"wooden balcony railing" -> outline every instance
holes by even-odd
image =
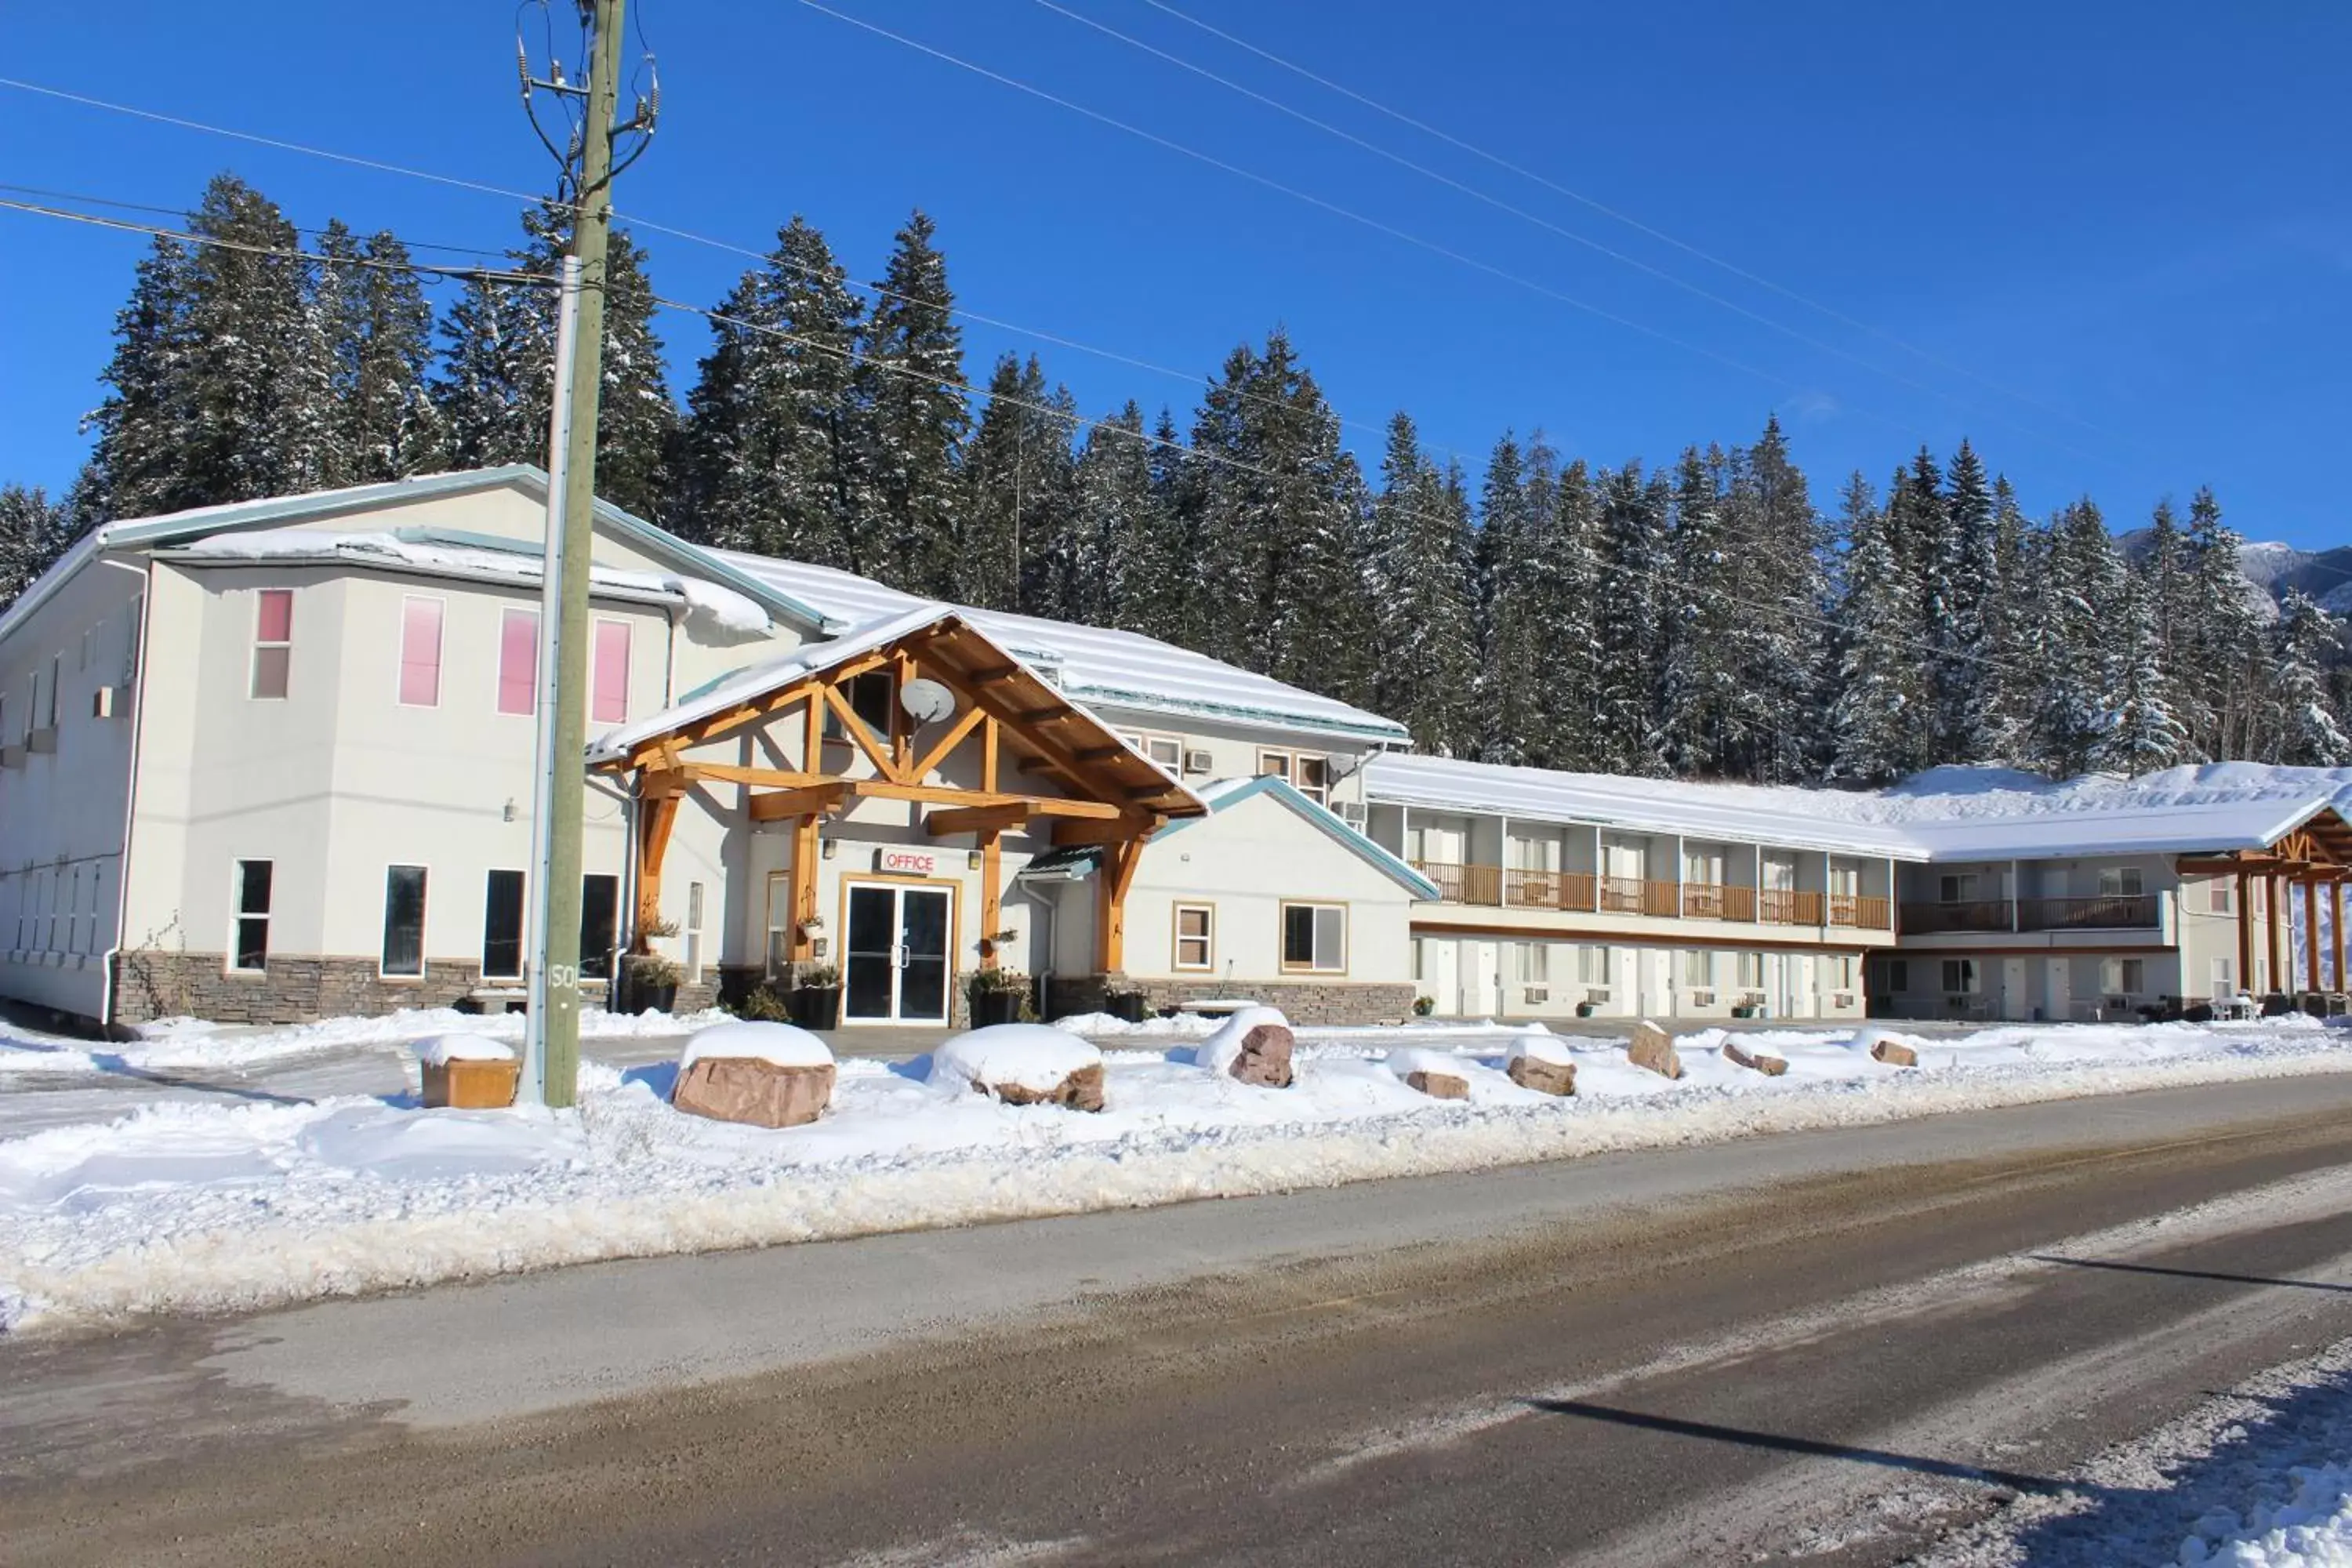
[[[1832,893],[1827,898],[1830,925],[1880,931],[1893,931],[1893,903],[1888,898],[1853,894]]]
[[[2011,929],[2011,909],[2007,900],[1981,900],[1959,901],[1908,901],[1902,906],[1902,926],[1906,933],[1923,934],[1948,931],[2004,931]]]
[[[1745,886],[1687,882],[1681,884],[1681,911],[1685,917],[1740,921],[1753,921],[1757,912],[1756,889]]]
[[[1883,931],[1891,929],[1891,906],[1887,899],[1782,889],[1759,890],[1737,885],[1671,882],[1592,874],[1423,861],[1414,866],[1435,885],[1444,902],[1527,909],[1796,924],[1827,924]]]
[[[2158,901],[2154,894],[2075,898],[2039,898],[2019,900],[2019,929],[2028,931],[2155,928],[2159,924]]]
[[[1442,902],[1496,905],[1501,903],[1501,868],[1494,867],[1424,861],[1414,863],[1417,869],[1438,888]]]
[[[1595,879],[1591,873],[1510,868],[1504,871],[1504,901],[1511,907],[1589,911],[1594,910]]]
[[[1759,913],[1761,921],[1771,923],[1821,925],[1823,921],[1823,895],[1818,892],[1780,889],[1766,889],[1759,893]]]

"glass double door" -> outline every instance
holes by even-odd
[[[844,984],[844,1020],[868,1023],[945,1024],[948,1020],[950,973],[949,952],[952,924],[952,892],[950,889],[891,883],[851,883],[848,888]]]

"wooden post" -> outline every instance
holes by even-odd
[[[2304,894],[2305,923],[2305,991],[2317,993],[2321,988],[2320,952],[2318,926],[2318,883],[2305,879],[2302,883]]]
[[[2270,969],[2268,990],[2284,994],[2291,978],[2287,958],[2285,905],[2282,894],[2283,878],[2275,872],[2265,878]]]
[[[820,818],[814,813],[802,816],[794,823],[790,881],[793,929],[789,951],[794,963],[809,962],[813,957],[812,940],[808,934],[808,924],[817,914],[816,870],[820,849],[818,832]]]
[[[646,930],[659,921],[662,865],[681,798],[675,787],[642,802],[636,909],[629,951],[641,954],[650,951]]]
[[[1097,938],[1098,970],[1107,975],[1124,972],[1124,903],[1139,866],[1143,845],[1140,839],[1123,839],[1104,845],[1097,888]]]
[[[2346,942],[2344,928],[2343,882],[2340,879],[2330,881],[2331,936],[2333,989],[2338,993],[2347,991],[2346,974]]]
[[[2254,983],[2252,969],[2253,956],[2252,933],[2253,911],[2251,874],[2242,865],[2237,871],[2238,973],[2235,989],[2242,993],[2252,994]]]
[[[989,831],[977,837],[982,861],[981,900],[982,950],[981,967],[991,969],[999,967],[995,933],[1002,928],[1001,909],[1002,874],[1000,832]]]

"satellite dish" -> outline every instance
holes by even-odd
[[[942,683],[928,679],[917,679],[906,682],[899,694],[900,703],[905,711],[919,724],[944,721],[955,711],[956,700],[953,692]]]

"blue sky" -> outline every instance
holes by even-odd
[[[665,87],[660,140],[619,187],[622,211],[755,248],[795,209],[822,227],[856,277],[875,278],[909,207],[933,214],[963,308],[1179,372],[1172,376],[967,321],[971,378],[1001,350],[1035,351],[1092,415],[1132,396],[1188,419],[1202,378],[1235,342],[1285,323],[1372,461],[1381,421],[1400,405],[1475,469],[1500,431],[1542,428],[1563,452],[1601,463],[1669,459],[1687,441],[1746,441],[1778,410],[1823,504],[1855,466],[1879,479],[1923,440],[1943,455],[1966,433],[2038,514],[2088,490],[2119,528],[2208,481],[2247,534],[2315,546],[2347,542],[2335,458],[2352,426],[2352,145],[2340,119],[2352,7],[1981,4],[1967,7],[1298,0],[1170,0],[1183,10],[1789,291],[1778,292],[1319,87],[1137,0],[1055,0],[1491,197],[1437,183],[1025,0],[824,0],[827,4],[1312,197],[1319,206],[929,58],[789,0],[724,5],[637,0]],[[5,76],[504,186],[539,189],[549,167],[513,97],[513,11],[502,5],[499,4],[20,6],[5,19]],[[515,237],[514,203],[0,90],[0,180],[127,201],[184,206],[216,169],[233,167],[310,226],[331,216],[446,245],[502,247]],[[0,213],[0,477],[63,488],[87,448],[78,434],[141,241]],[[663,292],[715,304],[745,258],[658,234],[642,234]],[[681,395],[705,337],[691,317],[662,323]],[[1561,235],[1561,228],[1681,281],[1685,288]]]

